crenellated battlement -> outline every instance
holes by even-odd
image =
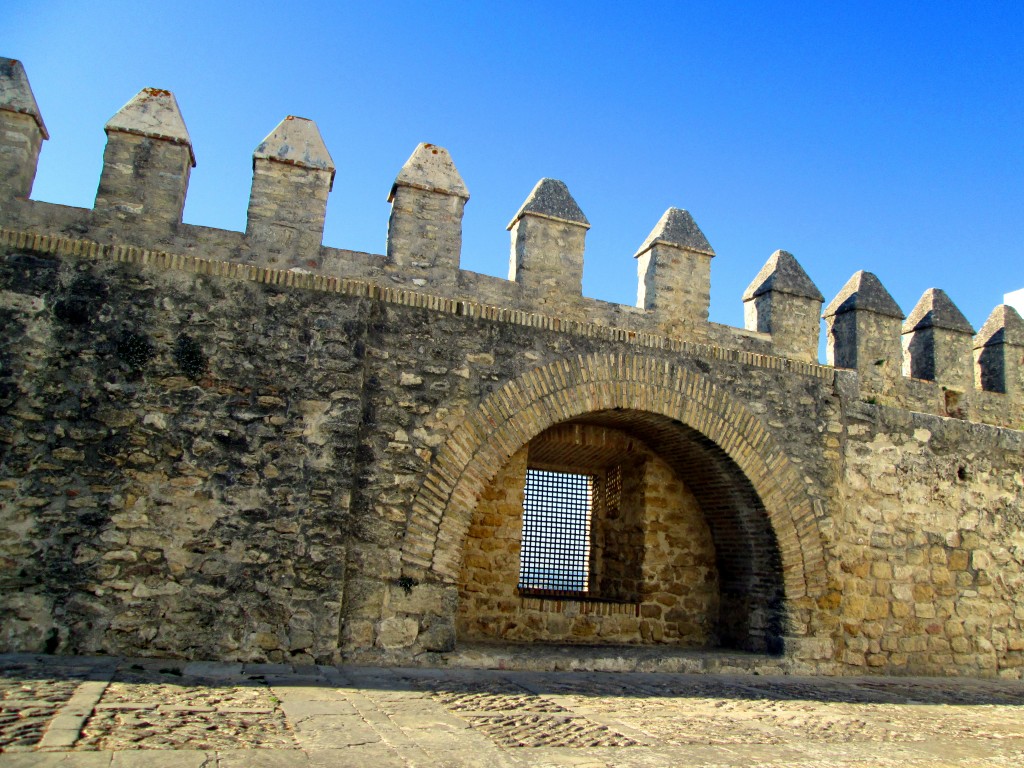
[[[744,293],[745,328],[709,323],[710,265],[716,253],[688,211],[670,207],[637,250],[638,298],[635,308],[582,296],[585,238],[591,224],[562,181],[542,178],[510,221],[508,281],[460,269],[463,213],[471,195],[447,149],[421,143],[398,172],[388,199],[392,206],[383,255],[326,247],[322,242],[327,202],[337,169],[314,121],[289,115],[254,149],[252,186],[244,233],[199,227],[181,222],[189,179],[196,160],[184,118],[172,92],[144,88],[107,122],[103,166],[93,209],[80,209],[29,200],[41,146],[49,136],[23,66],[16,60],[0,58],[0,226],[9,238],[85,244],[67,246],[68,253],[115,254],[123,247],[165,255],[164,267],[212,263],[218,276],[263,279],[300,289],[321,286],[366,285],[367,295],[408,297],[417,306],[473,307],[478,316],[496,319],[533,317],[546,329],[599,329],[666,349],[721,349],[749,360],[793,361],[793,370],[816,370],[822,316],[827,330],[827,366],[855,370],[856,396],[862,401],[1019,428],[1024,421],[1024,323],[1012,307],[998,306],[977,334],[943,290],[929,288],[907,318],[874,274],[858,271],[829,304],[791,253],[775,251]]]

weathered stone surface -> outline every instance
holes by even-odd
[[[258,265],[296,269],[317,269],[320,265],[320,246],[323,234],[328,194],[333,185],[335,166],[315,123],[308,119],[288,116],[255,149],[253,155],[253,179],[247,215],[246,235],[252,250],[251,260]]]
[[[394,183],[389,201],[392,202],[398,187],[407,187],[454,196],[466,201],[470,196],[467,188],[456,168],[448,151],[444,148],[428,143],[420,143],[401,169]]]
[[[288,115],[256,148],[253,154],[254,160],[267,159],[300,167],[328,171],[330,175],[332,186],[335,172],[335,165],[315,122],[306,118]]]
[[[897,304],[875,275],[860,270],[853,275],[824,310],[827,332],[827,359],[830,365],[857,370],[863,399],[890,405],[898,401],[903,357],[900,332],[903,315]]]
[[[904,333],[931,328],[939,328],[969,334],[974,334],[974,329],[945,292],[940,289],[931,288],[926,291],[905,320],[903,328]]]
[[[16,60],[0,57],[0,202],[6,197],[27,198],[31,192],[42,142],[49,137],[22,63]]]
[[[689,212],[678,208],[669,208],[664,214],[634,256],[638,257],[657,244],[672,246],[712,257],[716,254]]]
[[[175,98],[170,91],[146,87],[109,120],[105,127],[107,138],[102,171],[95,204],[97,211],[120,218],[146,216],[174,224],[181,221],[190,170],[196,163],[190,139]]]
[[[943,290],[932,288],[925,292],[904,323],[903,330],[904,363],[903,370],[904,376],[936,381],[945,386],[947,403],[955,398],[955,403],[950,402],[949,415],[963,416],[965,404],[960,397],[974,388],[973,359],[971,353],[974,329]]]
[[[746,301],[771,292],[775,292],[814,300],[820,303],[824,301],[823,295],[791,253],[781,250],[775,250],[758,274],[744,292],[742,300]]]
[[[460,260],[463,210],[470,195],[446,149],[423,143],[418,146],[397,176],[387,200],[393,204],[388,228],[387,259],[411,276],[415,285],[436,284],[446,286],[456,281]]]
[[[825,317],[861,310],[891,317],[898,317],[901,321],[904,316],[898,305],[874,274],[863,270],[857,272],[850,278],[837,295],[824,310]]]
[[[0,111],[6,111],[29,115],[37,125],[44,139],[48,139],[49,135],[47,131],[22,62],[10,58],[0,57]]]
[[[664,214],[635,255],[638,272],[638,290],[637,305],[657,316],[665,331],[672,335],[694,335],[699,338],[707,324],[710,301],[710,259],[716,255],[690,214],[685,210],[670,208]]]
[[[377,644],[386,650],[406,648],[412,645],[415,640],[419,630],[417,619],[409,617],[405,618],[392,617],[383,620],[380,624],[377,634]]]
[[[540,306],[558,307],[562,311],[572,312],[571,306],[582,296],[582,283],[585,234],[590,225],[563,182],[552,179],[540,179],[508,227],[512,240],[509,268],[509,279],[521,287],[524,295]]]
[[[976,379],[981,390],[1009,395],[1012,400],[1019,400],[1024,394],[1024,362],[1020,353],[1024,346],[1024,321],[1014,308],[1007,305],[1000,305],[995,308],[974,339]]]
[[[117,112],[104,126],[106,133],[119,132],[171,142],[188,148],[192,167],[195,167],[195,159],[192,150],[192,143],[175,97],[170,91],[154,88],[144,88]]]
[[[809,362],[817,361],[821,306],[823,296],[793,256],[786,251],[776,250],[743,294],[745,323],[746,329],[771,335],[773,345],[780,353],[792,358]]]
[[[555,179],[545,178],[538,182],[507,228],[511,230],[518,219],[525,215],[534,215],[583,226],[590,227],[589,222],[570,193],[564,182]]]
[[[975,340],[975,347],[990,346],[998,344],[1006,344],[1014,346],[1024,346],[1024,320],[1014,308],[1004,304],[995,308],[979,331]]]

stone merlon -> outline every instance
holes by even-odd
[[[590,223],[570,193],[565,183],[559,180],[543,177],[535,186],[506,229],[511,230],[515,223],[525,215],[533,215],[577,225],[590,229]]]
[[[715,253],[705,236],[688,211],[676,208],[669,208],[663,215],[634,256],[639,256],[656,245],[661,244],[667,245],[713,257]]]
[[[330,184],[329,189],[333,187],[336,167],[315,122],[307,118],[288,116],[278,124],[275,128],[254,150],[253,161],[264,159],[316,170],[330,171]]]
[[[37,124],[42,134],[43,139],[48,139],[49,136],[33,93],[23,65],[19,60],[8,58],[0,57],[0,110],[21,113],[32,117]]]
[[[939,328],[969,334],[973,334],[975,330],[945,292],[940,289],[932,288],[926,291],[907,318],[903,326],[903,333],[930,328]]]
[[[153,88],[144,88],[113,116],[105,126],[105,132],[120,132],[167,141],[188,147],[192,168],[197,166],[190,138],[175,97],[170,91]]]
[[[388,202],[394,202],[395,187],[404,186],[457,197],[467,201],[470,197],[469,192],[446,149],[429,143],[420,143],[399,172],[392,187]]]
[[[776,250],[762,268],[743,294],[743,301],[748,301],[766,293],[775,292],[801,297],[823,302],[824,298],[820,291],[793,256],[788,251]]]
[[[824,311],[823,316],[829,317],[857,310],[864,310],[891,317],[904,318],[902,311],[896,302],[873,273],[861,270],[852,276]]]
[[[992,312],[976,336],[974,345],[975,349],[1002,344],[1024,347],[1024,320],[1021,316],[1013,307],[1004,304],[996,307]]]

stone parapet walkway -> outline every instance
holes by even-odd
[[[0,766],[145,766],[149,768],[267,768],[283,766],[352,766],[356,768],[572,766],[629,768],[672,766],[978,766],[1024,766],[1024,683],[1019,681],[909,678],[806,678],[788,676],[385,668],[231,664],[156,660],[0,655]]]

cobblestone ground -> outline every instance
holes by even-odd
[[[909,678],[810,678],[632,673],[543,672],[305,667],[0,655],[0,766],[274,767],[279,766],[430,767],[583,766],[587,768],[647,766],[991,766],[1024,767],[1024,682]]]

